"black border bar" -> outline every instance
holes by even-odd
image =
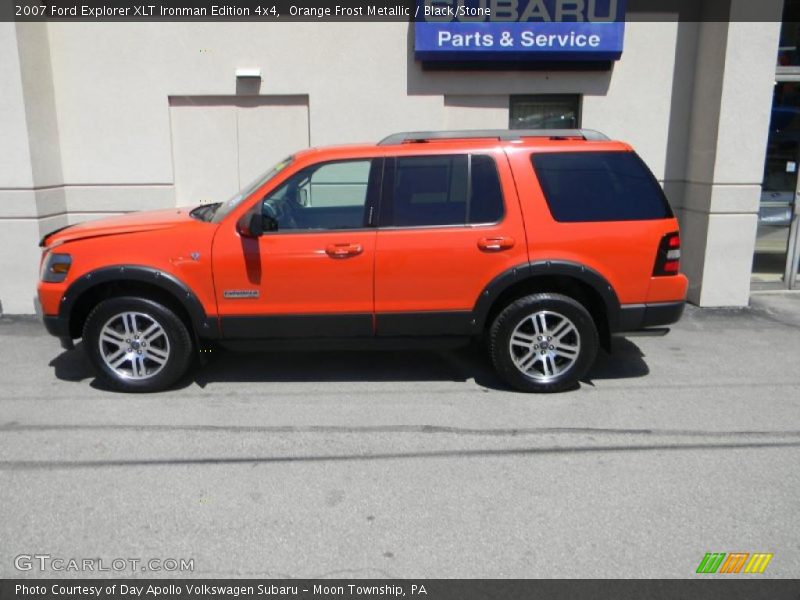
[[[11,579],[0,580],[0,600],[198,600],[387,600],[401,598],[412,600],[602,600],[796,600],[800,594],[800,580],[777,580],[763,579],[759,576],[735,576],[725,577],[702,575],[695,579],[651,580],[478,580],[463,579],[327,580],[294,579],[288,580],[240,580],[98,579],[90,580],[68,579],[31,580]],[[18,586],[43,588],[45,594],[21,593]],[[122,592],[123,586],[140,588],[144,593],[137,595]],[[159,595],[145,593],[149,585],[159,588]],[[226,588],[238,588],[239,594],[225,592]],[[370,590],[374,593],[358,593],[359,589]],[[253,593],[240,591],[251,587]],[[188,586],[192,586],[194,593],[188,593]],[[83,588],[85,592],[68,593]],[[609,561],[608,568],[613,569],[613,561]]]
[[[425,20],[418,8],[416,0],[1,0],[0,5],[0,21],[37,22],[68,22],[72,21],[93,22],[220,22],[231,21],[256,22],[375,22]],[[780,22],[783,16],[779,4],[760,0],[616,0],[626,4],[626,21],[665,22]],[[493,0],[435,0],[435,2],[451,2],[454,6],[463,1],[489,6]],[[173,8],[201,12],[205,14],[169,16]],[[532,0],[518,0],[520,13]],[[310,16],[304,9],[312,9],[316,12],[324,12],[323,16]],[[214,5],[219,8],[216,14],[212,14]]]

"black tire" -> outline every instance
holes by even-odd
[[[494,366],[499,376],[513,388],[525,392],[552,393],[574,388],[594,363],[599,345],[599,338],[596,325],[591,315],[582,304],[570,297],[553,293],[540,293],[518,299],[501,311],[492,324],[489,333],[489,348]],[[544,340],[537,334],[547,329],[534,324],[532,315],[544,313],[544,323],[555,328],[548,333],[558,333],[559,326],[567,327],[567,332],[561,340],[564,353],[575,353],[574,358],[558,354],[558,349],[551,345],[540,351],[540,344],[559,344],[544,335]],[[522,370],[530,359],[534,361],[527,372]],[[512,346],[512,334],[519,345]],[[532,339],[520,340],[520,334]],[[539,355],[544,352],[544,359]]]
[[[83,327],[83,340],[86,351],[99,377],[113,389],[128,392],[152,392],[164,390],[175,383],[186,373],[193,356],[193,345],[191,336],[184,322],[170,309],[155,301],[138,297],[116,297],[101,302],[90,313]],[[163,334],[156,330],[158,337],[152,339],[149,349],[143,337],[139,348],[134,335],[128,336],[124,332],[128,325],[122,315],[136,313],[131,325],[131,329],[145,329],[154,322],[159,325]],[[109,326],[119,332],[120,340],[110,342],[100,340],[104,327]],[[104,353],[109,358],[120,352],[118,360],[124,362],[115,370],[103,357]],[[124,356],[131,356],[134,360],[126,360]],[[121,371],[130,370],[127,376]],[[109,340],[108,332],[103,340]],[[135,353],[142,355],[136,360]],[[123,338],[136,342],[132,344]],[[133,348],[133,352],[128,352],[128,348]],[[139,378],[135,378],[135,369]]]

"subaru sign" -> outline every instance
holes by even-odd
[[[424,61],[512,61],[525,62],[548,61],[614,61],[620,58],[623,50],[625,18],[625,0],[418,0],[415,18],[415,53],[417,58]]]

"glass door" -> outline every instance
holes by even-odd
[[[800,229],[800,210],[797,201],[795,201],[792,224],[790,228],[789,246],[789,257],[787,261],[786,279],[789,289],[797,289],[800,284],[800,232],[797,230]]]
[[[798,165],[800,161],[800,81],[778,81],[775,88],[759,215],[759,219],[752,278],[755,287],[789,287],[793,270],[790,266],[796,253],[796,235],[791,235],[798,187]]]

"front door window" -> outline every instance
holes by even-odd
[[[358,160],[327,163],[307,168],[292,177],[277,189],[264,198],[262,205],[262,214],[273,225],[267,229],[279,232],[305,230],[341,230],[362,228],[366,226],[367,215],[365,211],[372,160]]]

